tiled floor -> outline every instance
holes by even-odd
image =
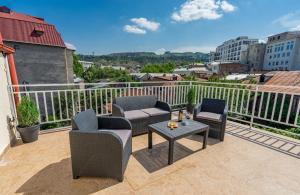
[[[126,170],[124,182],[120,183],[111,179],[83,177],[77,180],[72,180],[71,171],[68,132],[64,131],[41,135],[38,141],[34,143],[21,145],[9,149],[0,163],[0,194],[12,194],[16,193],[25,194],[289,194],[300,194],[299,182],[300,178],[300,160],[290,155],[274,149],[279,148],[286,151],[297,153],[296,142],[290,141],[268,134],[247,129],[246,127],[230,122],[227,126],[227,132],[224,142],[220,143],[210,138],[207,149],[201,151],[202,137],[196,135],[178,141],[175,148],[175,162],[172,166],[167,166],[167,154],[168,144],[158,135],[154,134],[154,148],[151,153],[147,149],[147,135],[134,137],[133,142],[134,151]],[[263,143],[275,138],[275,142],[269,143],[270,147]]]

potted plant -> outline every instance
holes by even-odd
[[[191,113],[192,115],[195,105],[195,90],[193,87],[189,89],[187,96],[187,103],[188,101],[187,106],[187,112]]]
[[[28,143],[36,141],[38,138],[40,128],[39,119],[39,113],[36,105],[28,96],[22,98],[21,102],[18,104],[17,108],[18,124],[17,129],[24,143]]]

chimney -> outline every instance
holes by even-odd
[[[5,6],[0,6],[0,12],[10,14],[11,13],[11,9]]]

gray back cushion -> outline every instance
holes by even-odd
[[[132,96],[128,97],[119,97],[114,100],[114,103],[118,105],[124,109],[124,111],[137,110],[156,107],[155,106],[157,101],[157,98],[154,96]]]
[[[96,115],[93,109],[89,109],[89,110],[84,111],[77,114],[77,115],[72,118],[72,129],[75,130],[93,131],[98,130],[98,120]]]

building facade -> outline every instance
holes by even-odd
[[[286,32],[268,37],[268,41],[267,43],[263,66],[264,70],[300,70],[300,31],[295,31],[293,32]]]
[[[230,62],[234,62],[239,63],[244,60],[245,56],[241,53],[243,53],[243,51],[247,51],[248,46],[251,44],[258,43],[258,39],[252,39],[246,36],[242,36],[235,39],[233,39],[226,41],[221,45],[217,47],[216,52],[214,57],[214,61]]]
[[[263,69],[264,59],[266,48],[266,44],[264,43],[256,43],[248,46],[247,53],[247,58],[246,63],[248,66],[249,70],[254,71],[260,71]],[[243,61],[242,63],[244,63]]]
[[[15,49],[15,62],[19,83],[39,84],[50,83],[73,83],[73,55],[74,49],[67,47],[54,25],[49,24],[44,21],[44,19],[19,13],[13,11],[6,7],[0,7],[0,31],[3,37],[3,42],[7,45]]]
[[[212,73],[214,74],[221,75],[227,75],[237,73],[246,73],[248,70],[248,66],[245,64],[230,62],[215,62],[211,64]]]

